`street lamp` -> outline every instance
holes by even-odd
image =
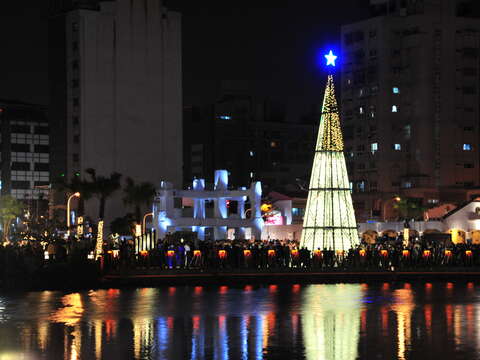
[[[67,236],[71,235],[70,234],[70,202],[73,197],[77,197],[80,198],[80,193],[78,192],[73,193],[75,194],[70,195],[67,201]]]
[[[144,215],[142,224],[143,224],[142,228],[144,235],[146,232],[146,220],[147,216],[153,216],[153,212],[149,212],[151,213],[148,213]]]

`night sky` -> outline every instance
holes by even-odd
[[[363,19],[366,15],[365,0],[307,1],[298,0],[272,1],[266,0],[258,1],[207,1],[167,0],[166,5],[183,13],[183,77],[185,105],[212,103],[221,92],[222,85],[248,90],[253,95],[266,96],[286,102],[290,114],[289,119],[294,121],[300,114],[309,112],[313,105],[320,103],[325,80],[325,76],[315,63],[316,53],[332,44],[338,44],[340,25]],[[48,0],[0,1],[0,32],[2,40],[0,90],[0,98],[14,99],[48,105]]]

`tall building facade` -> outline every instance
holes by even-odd
[[[255,180],[261,180],[264,194],[272,190],[294,192],[302,189],[307,190],[312,163],[317,126],[309,123],[287,122],[283,107],[270,100],[262,99],[244,94],[229,94],[222,95],[213,105],[205,107],[185,107],[184,112],[185,129],[184,134],[184,183],[188,186],[193,178],[204,178],[213,183],[211,176],[215,169],[227,169],[230,173],[230,183],[234,186],[243,186]]]
[[[68,179],[75,175],[84,176],[86,168],[94,168],[100,176],[118,172],[137,181],[148,181],[156,184],[163,179],[181,186],[182,172],[182,82],[181,59],[181,14],[169,11],[163,6],[161,0],[84,1],[52,1],[50,29],[50,89],[51,99],[50,114],[53,129],[52,156],[52,177],[64,176]],[[113,215],[120,215],[123,211],[119,195],[110,209],[120,210]]]
[[[480,133],[480,91],[479,87],[480,65],[480,7],[476,1],[430,0],[405,1],[394,0],[390,1],[371,1],[372,18],[342,27],[342,50],[343,56],[341,105],[348,167],[353,189],[357,219],[361,221],[373,217],[388,218],[395,215],[392,210],[393,199],[398,195],[418,199],[426,206],[447,202],[461,202],[480,192],[480,148],[478,144]]]
[[[50,146],[49,125],[44,107],[15,101],[0,100],[1,160],[1,180],[0,185],[1,193],[11,195],[17,199],[25,202],[35,216],[41,210],[45,210],[48,204],[50,179]]]

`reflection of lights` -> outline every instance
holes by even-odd
[[[94,324],[95,330],[95,355],[97,360],[102,358],[102,321],[100,320],[95,320],[95,326]]]
[[[382,330],[384,331],[388,330],[389,315],[389,311],[387,307],[386,306],[382,306],[381,309],[381,320]]]
[[[432,334],[432,307],[430,304],[426,304],[424,307],[425,325],[427,333],[427,334],[430,338]]]
[[[302,315],[302,328],[305,347],[306,360],[329,359],[353,360],[357,358],[359,337],[362,297],[362,290],[360,284],[346,284],[342,286],[334,285],[311,285],[303,290]]]
[[[135,358],[140,358],[140,356],[145,349],[150,349],[153,342],[154,326],[153,320],[154,318],[155,307],[158,302],[158,293],[156,289],[150,288],[138,289],[134,294],[132,319],[133,327],[134,352]]]
[[[445,312],[447,324],[447,333],[451,333],[452,329],[453,321],[453,308],[451,304],[447,304],[445,307]]]
[[[360,328],[362,333],[364,333],[366,332],[367,320],[367,309],[362,309],[361,314],[361,322],[360,320],[361,325]]]
[[[214,351],[214,359],[228,359],[228,352],[229,348],[228,343],[228,336],[226,328],[226,319],[225,315],[220,315],[218,318],[218,326],[219,336],[215,338],[219,339],[218,340],[218,346],[215,346]]]
[[[397,316],[397,324],[398,346],[398,353],[397,355],[398,359],[405,360],[405,354],[406,350],[411,344],[411,314],[415,306],[414,303],[413,293],[411,289],[399,289],[394,291],[394,300],[395,302],[392,308],[395,312]]]
[[[462,335],[461,330],[462,310],[460,305],[455,305],[454,310],[454,340],[457,345],[459,345],[461,341],[461,337]]]
[[[68,326],[72,326],[78,323],[81,319],[84,311],[82,302],[81,297],[79,293],[74,293],[63,296],[62,299],[63,307],[59,309],[51,316],[51,321],[63,323]]]

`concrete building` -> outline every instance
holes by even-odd
[[[24,201],[32,214],[37,215],[39,211],[46,210],[49,192],[48,188],[50,184],[49,126],[44,107],[15,101],[0,100],[1,162],[1,177],[0,188],[2,194],[9,194],[20,200]]]
[[[86,168],[94,168],[99,175],[108,175],[115,171],[138,182],[149,181],[155,184],[160,178],[180,186],[182,177],[182,86],[181,55],[181,15],[167,10],[160,0],[131,1],[127,0],[103,1],[79,1],[52,1],[50,28],[50,60],[51,100],[50,113],[53,131],[52,154],[52,177],[64,176],[69,179],[76,174],[84,177]],[[113,200],[107,211],[109,218],[124,214],[120,192]]]
[[[384,218],[394,217],[391,199],[396,195],[421,199],[425,206],[449,202],[460,203],[480,194],[480,148],[477,141],[480,135],[479,102],[480,8],[478,1],[454,0],[406,1],[402,0],[380,1],[371,1],[372,18],[342,27],[342,51],[343,55],[341,104],[348,168],[354,191],[354,203],[359,221],[377,217]]]
[[[306,186],[309,180],[315,144],[318,118],[313,123],[288,122],[283,107],[271,100],[256,98],[246,94],[226,93],[209,107],[185,107],[184,112],[184,183],[188,185],[193,177],[209,179],[215,169],[222,168],[230,170],[231,183],[237,186],[256,180],[261,180],[265,192],[275,189],[280,191],[287,190],[299,190],[299,184]]]
[[[154,201],[153,212],[153,220],[158,239],[164,239],[167,234],[179,231],[188,231],[195,232],[199,240],[220,240],[227,239],[229,230],[233,230],[233,239],[245,239],[247,227],[249,231],[248,238],[260,239],[264,222],[261,215],[261,202],[262,188],[260,182],[252,182],[249,189],[243,187],[232,190],[228,189],[228,170],[215,170],[215,184],[213,189],[205,188],[205,179],[194,179],[192,189],[185,190],[175,190],[170,183],[162,181]],[[181,198],[193,202],[193,211],[187,217],[182,208],[175,208],[175,198]],[[206,211],[208,203],[213,203],[213,208],[208,209],[214,211]],[[248,201],[248,209],[245,207]]]

